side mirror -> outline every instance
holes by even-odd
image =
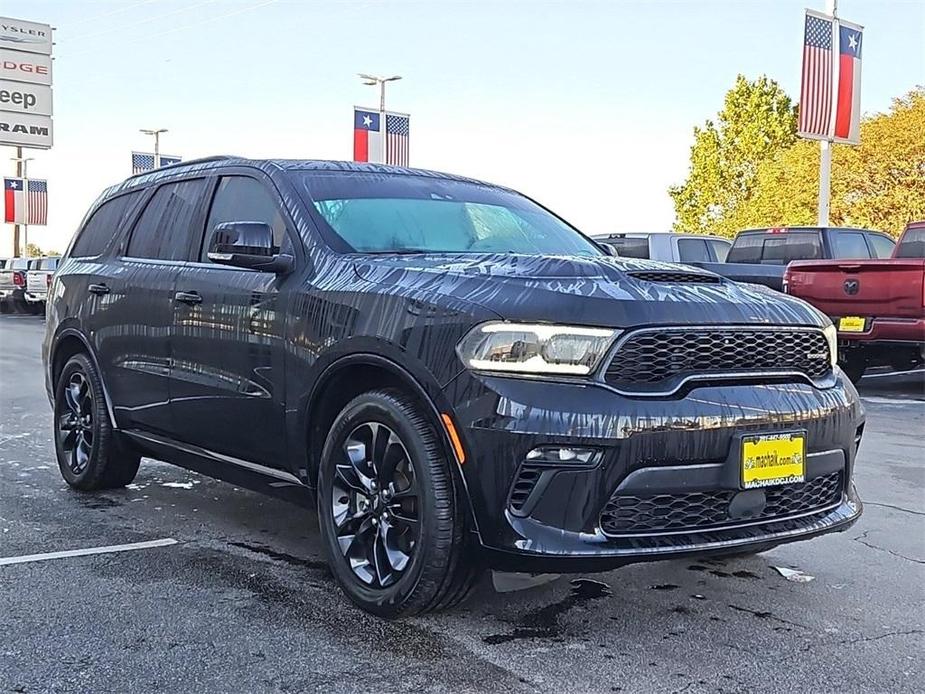
[[[293,256],[279,253],[279,247],[273,245],[273,231],[269,225],[263,222],[235,221],[218,224],[213,230],[208,249],[208,258],[215,263],[282,274],[291,270],[294,263]]]
[[[619,253],[614,245],[604,242],[599,241],[597,244],[606,255],[615,257],[619,257]]]

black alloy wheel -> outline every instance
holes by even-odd
[[[59,445],[65,456],[67,466],[75,476],[81,475],[86,469],[93,451],[94,431],[93,408],[93,393],[85,374],[80,371],[72,371],[63,389],[64,398],[56,409],[57,433]]]
[[[67,483],[74,488],[85,491],[125,486],[134,479],[140,464],[140,455],[124,444],[112,427],[106,405],[103,387],[94,364],[86,354],[77,353],[68,360],[58,375],[54,399],[55,450],[60,472]]]
[[[360,424],[348,435],[341,448],[342,460],[336,466],[331,498],[331,510],[339,547],[354,574],[367,585],[381,589],[394,584],[409,564],[420,538],[419,490],[413,464],[406,447],[397,434],[385,424],[371,421]]]
[[[436,419],[418,400],[403,391],[390,388],[359,394],[342,409],[327,432],[320,460],[317,490],[319,522],[325,553],[333,575],[347,596],[362,609],[387,619],[453,606],[466,597],[481,572],[469,547],[468,519],[454,479],[455,460],[441,436]]]

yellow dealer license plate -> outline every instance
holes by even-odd
[[[843,332],[863,332],[865,329],[865,320],[863,317],[853,316],[846,316],[839,319],[838,327],[838,331]]]
[[[805,434],[801,432],[766,435],[745,436],[742,443],[742,485],[746,489],[805,482]]]

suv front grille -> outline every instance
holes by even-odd
[[[765,502],[759,513],[746,518],[732,518],[729,513],[729,505],[739,490],[719,490],[673,494],[659,493],[647,496],[613,494],[600,515],[600,528],[606,535],[656,534],[670,532],[699,532],[737,524],[759,521],[770,521],[820,511],[838,504],[842,496],[842,471],[816,477],[802,484],[764,488]]]
[[[821,330],[779,329],[727,329],[691,328],[642,330],[632,334],[620,344],[605,374],[605,381],[615,387],[630,390],[657,390],[660,385],[691,375],[711,376],[731,373],[799,371],[814,380],[831,373],[828,342]]]

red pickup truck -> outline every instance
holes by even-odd
[[[840,365],[855,383],[870,366],[885,365],[900,369],[917,367],[925,361],[925,221],[908,224],[890,259],[872,260],[794,261],[787,266],[784,279],[784,291],[807,301],[831,317],[838,331]]]

